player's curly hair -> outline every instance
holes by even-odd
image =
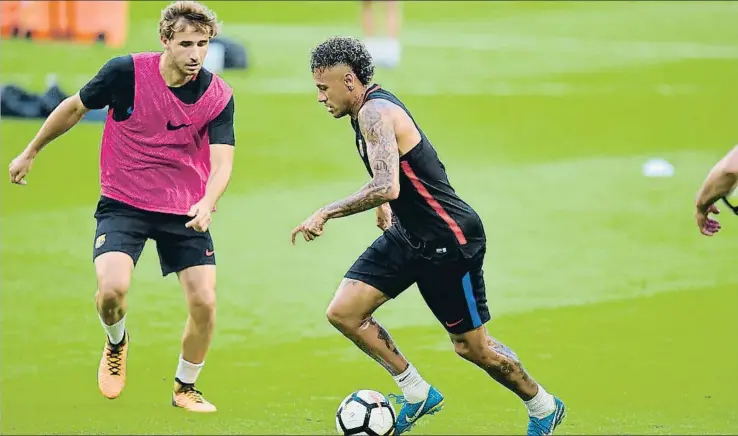
[[[339,65],[348,65],[362,84],[367,85],[369,84],[374,74],[374,67],[372,58],[369,52],[365,46],[360,40],[349,37],[332,37],[323,42],[313,49],[311,53],[311,67],[312,73],[320,69],[329,68]]]
[[[216,37],[219,32],[219,26],[215,13],[205,6],[194,1],[176,1],[162,11],[159,26],[159,30],[160,36],[167,39],[171,39],[175,33],[184,30],[188,25],[192,25],[199,31],[208,35],[212,38]]]

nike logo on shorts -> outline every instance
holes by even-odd
[[[447,322],[445,323],[447,327],[453,327],[460,324],[464,319],[464,318],[461,319],[455,322],[451,323]]]

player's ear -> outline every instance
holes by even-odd
[[[353,90],[355,86],[355,80],[354,82],[355,76],[350,72],[346,72],[344,76],[344,83],[346,87],[349,91]]]
[[[168,38],[167,40],[164,36],[160,36],[160,41],[163,48],[165,49],[167,48]]]

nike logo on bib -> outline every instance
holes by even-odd
[[[191,126],[191,124],[172,125],[171,121],[168,121],[166,126],[167,130],[172,131],[178,130],[182,128]]]

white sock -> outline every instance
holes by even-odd
[[[408,403],[415,403],[423,401],[427,397],[430,387],[430,386],[422,377],[413,365],[409,364],[408,368],[402,373],[393,377],[399,387],[402,391],[404,396]]]
[[[180,355],[175,377],[182,383],[190,384],[194,384],[199,374],[203,367],[205,362],[198,364],[191,363],[183,359],[184,358]]]
[[[528,411],[529,416],[536,418],[543,418],[549,415],[555,411],[556,407],[553,395],[549,394],[541,385],[538,385],[538,391],[534,398],[528,401],[524,401]]]
[[[110,342],[113,344],[119,344],[123,340],[125,332],[125,324],[126,314],[116,323],[112,325],[107,325],[101,316],[99,315],[100,320],[106,332]]]

